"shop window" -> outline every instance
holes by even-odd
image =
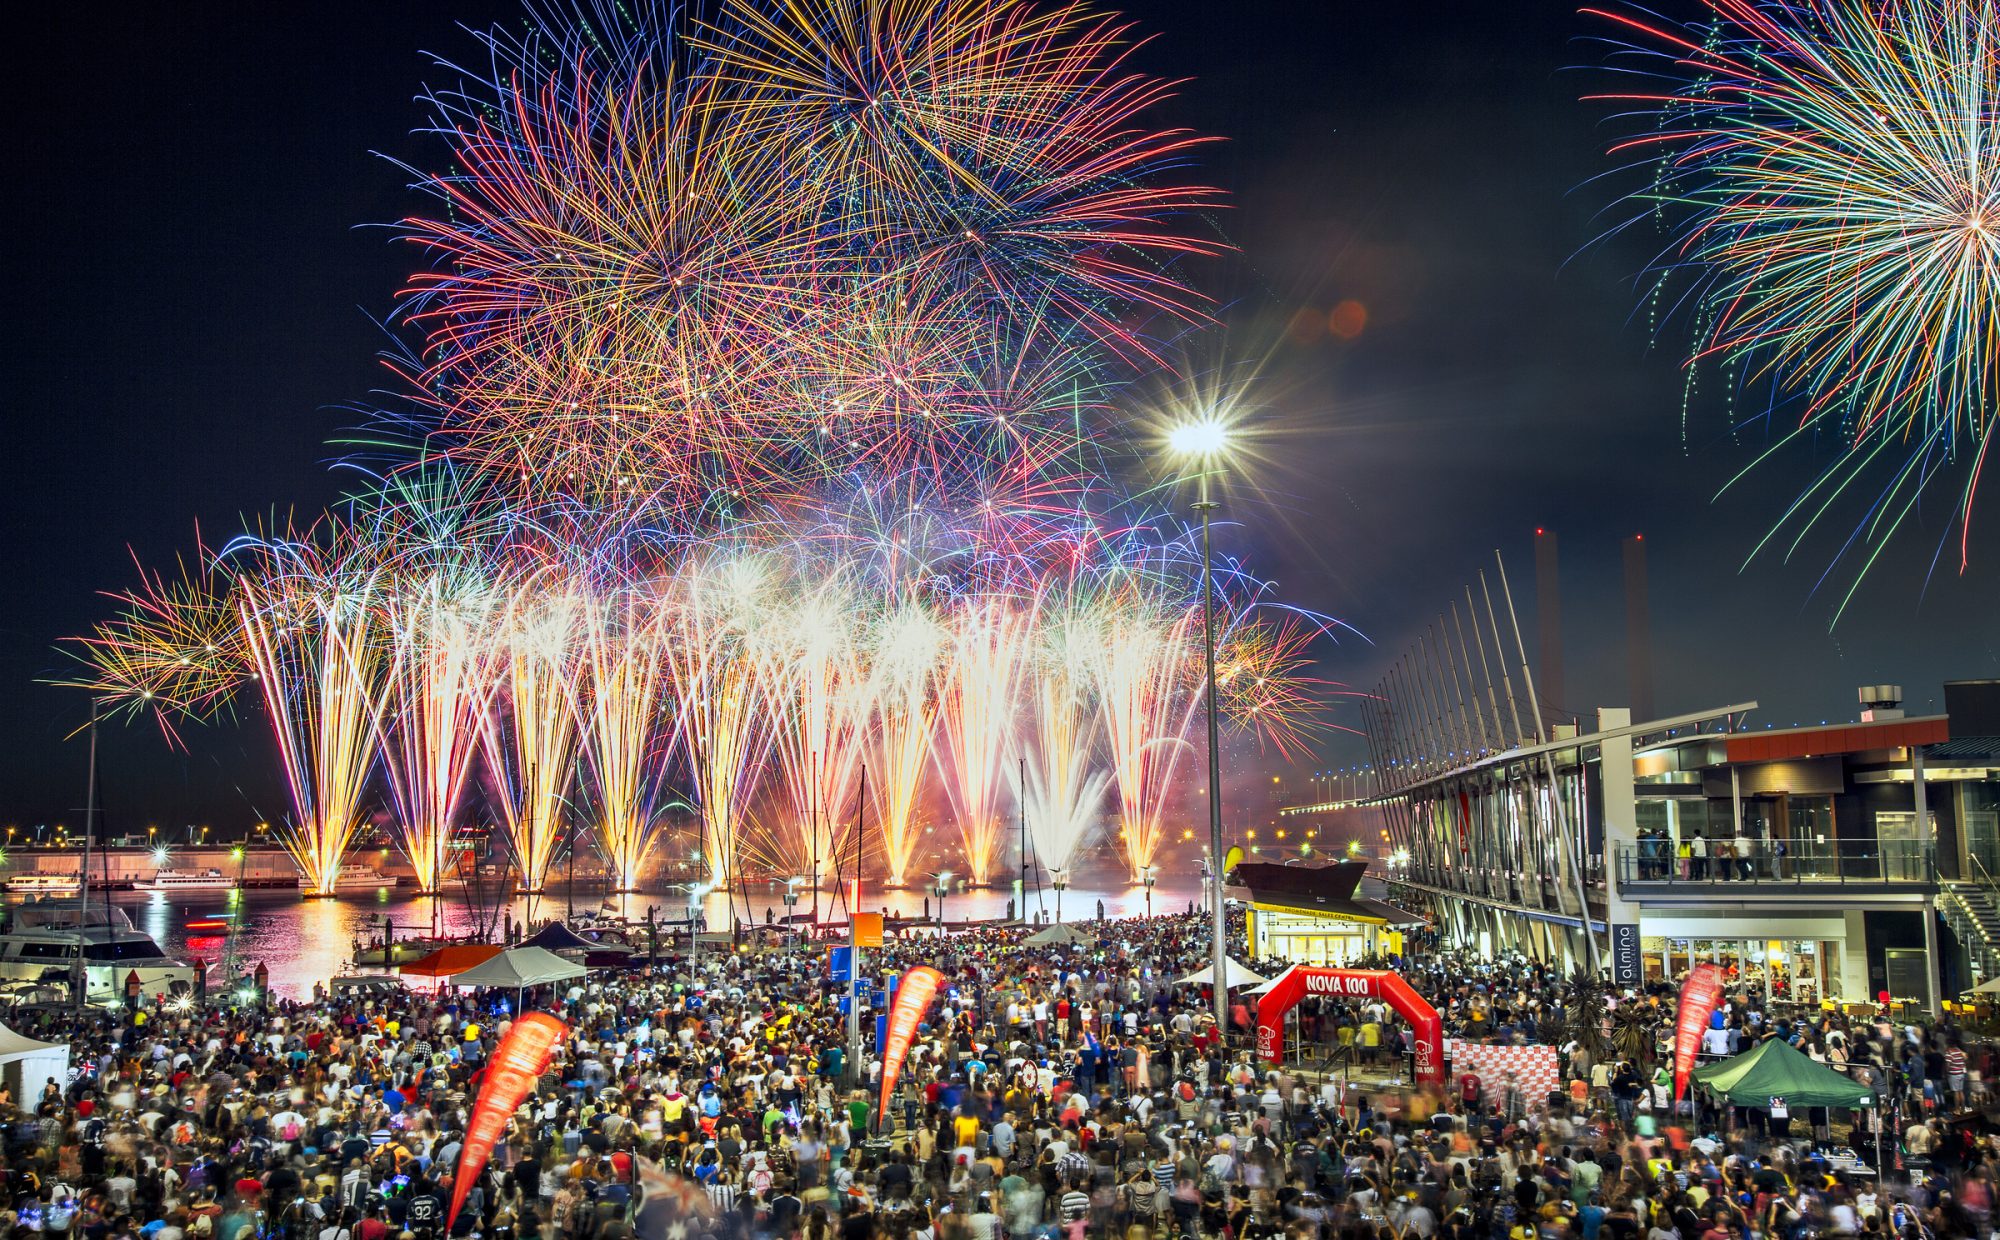
[[[1655,936],[1641,938],[1642,970],[1644,981],[1648,983],[1663,982],[1672,977],[1666,952],[1667,939]]]

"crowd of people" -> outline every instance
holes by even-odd
[[[1669,1088],[1674,990],[1610,991],[1525,960],[1480,961],[1446,952],[1371,962],[1400,970],[1459,1039],[1557,1047],[1564,1085],[1541,1096],[1463,1071],[1432,1095],[1408,1085],[1412,1029],[1373,999],[1304,999],[1296,1039],[1318,1070],[1257,1063],[1248,1038],[1256,998],[1236,992],[1218,1029],[1205,986],[1175,984],[1206,961],[1208,932],[1199,913],[1090,923],[1084,944],[1024,947],[1024,926],[895,941],[868,954],[870,978],[929,963],[947,978],[887,1105],[878,1107],[880,1056],[847,1061],[846,983],[829,977],[826,949],[808,943],[701,955],[527,993],[397,989],[226,1007],[16,1013],[18,1031],[71,1044],[74,1079],[23,1084],[0,1158],[9,1193],[0,1220],[11,1240],[423,1240],[448,1234],[507,1240],[682,1240],[709,1234],[771,1240],[1267,1240],[1803,1240],[1807,1236],[1988,1238],[2000,1155],[1981,1115],[1996,1068],[1992,1049],[1952,1028],[1901,1024],[1876,1013],[1790,1012],[1732,992],[1705,1044],[1717,1056],[1777,1037],[1875,1089],[1883,1105],[1799,1119],[1675,1104]],[[482,1071],[521,1009],[553,1012],[570,1030],[447,1223]],[[1245,961],[1269,975],[1284,962]]]

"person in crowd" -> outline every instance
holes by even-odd
[[[1996,1049],[1947,1021],[1928,1027],[1764,999],[1760,987],[1733,986],[1700,1047],[1708,1061],[1777,1037],[1875,1091],[1879,1105],[1855,1112],[1677,1102],[1670,1087],[1675,987],[1613,990],[1515,955],[1490,961],[1443,949],[1353,963],[1398,970],[1462,1048],[1545,1049],[1549,1078],[1463,1050],[1438,1097],[1410,1086],[1413,1034],[1407,1015],[1374,998],[1310,995],[1297,1006],[1299,1063],[1261,1063],[1247,1033],[1216,1028],[1206,988],[1174,984],[1207,961],[1204,915],[1099,921],[1085,944],[1028,947],[1026,925],[890,940],[871,960],[871,972],[937,966],[946,980],[886,1098],[872,1044],[855,1061],[822,944],[792,943],[686,956],[651,944],[649,967],[526,990],[335,992],[232,1008],[174,998],[134,1011],[24,1009],[9,1018],[16,1031],[72,1047],[72,1079],[21,1083],[0,1153],[10,1240],[623,1240],[723,1235],[758,1240],[1791,1240],[1818,1234],[1861,1240],[1987,1240],[2000,1153],[1982,1118]],[[522,1010],[553,1012],[568,1030],[516,1113],[477,1136],[490,1152],[482,1168],[466,1162],[486,1066]],[[1328,1048],[1354,1049],[1334,1079],[1315,1070]],[[1285,962],[1248,960],[1271,975]]]

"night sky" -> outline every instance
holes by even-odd
[[[1228,139],[1205,156],[1205,177],[1235,196],[1221,223],[1240,255],[1197,270],[1197,283],[1224,300],[1230,352],[1270,358],[1260,461],[1228,485],[1223,545],[1280,582],[1285,599],[1344,619],[1367,635],[1327,649],[1323,674],[1367,686],[1499,547],[1506,554],[1533,647],[1531,530],[1544,524],[1563,538],[1568,710],[1625,700],[1620,539],[1642,530],[1650,547],[1657,700],[1661,714],[1756,697],[1777,725],[1853,715],[1856,684],[1902,682],[1914,711],[1940,707],[1942,679],[2000,676],[2000,603],[1993,522],[1967,576],[1950,561],[1925,580],[1945,505],[1878,571],[1831,634],[1829,595],[1812,592],[1835,542],[1812,541],[1794,564],[1740,560],[1816,463],[1800,455],[1717,502],[1715,488],[1753,455],[1761,428],[1735,436],[1713,389],[1684,411],[1674,326],[1653,350],[1632,280],[1652,255],[1645,235],[1603,246],[1607,129],[1588,103],[1591,23],[1566,4],[1150,3],[1127,8],[1157,38],[1137,56],[1147,71],[1191,79],[1167,118]],[[421,161],[437,149],[408,133],[424,116],[413,95],[437,74],[422,52],[472,54],[459,24],[517,18],[507,4],[39,6],[16,22],[7,221],[5,579],[12,593],[0,631],[0,823],[77,822],[84,787],[83,696],[39,683],[63,667],[57,639],[84,631],[110,607],[94,592],[131,583],[131,553],[154,565],[263,511],[319,512],[340,493],[328,443],[380,382],[381,318],[412,260],[382,229],[416,202],[384,154]],[[188,731],[188,752],[170,752],[150,724],[107,729],[102,760],[107,824],[243,823],[282,813],[270,744],[253,705],[238,723]],[[1365,306],[1366,323],[1344,340],[1323,326],[1341,301]],[[1360,745],[1334,737],[1323,761],[1358,761]]]

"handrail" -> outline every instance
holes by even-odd
[[[1354,1049],[1352,1045],[1343,1045],[1335,1044],[1329,1054],[1325,1056],[1313,1070],[1323,1077],[1329,1075],[1337,1061],[1353,1059]]]
[[[1980,877],[1977,881],[1982,885],[1993,888],[2000,888],[2000,881],[1996,881],[1980,859],[1977,852],[1968,849],[1965,854],[1975,868],[1979,871]]]
[[[1937,881],[1936,850],[1931,841],[1845,837],[1790,841],[1720,836],[1705,841],[1712,855],[1699,858],[1680,857],[1671,842],[1663,839],[1618,846],[1613,854],[1619,885],[1641,884],[1722,886],[1733,883],[1784,884],[1933,884]]]

